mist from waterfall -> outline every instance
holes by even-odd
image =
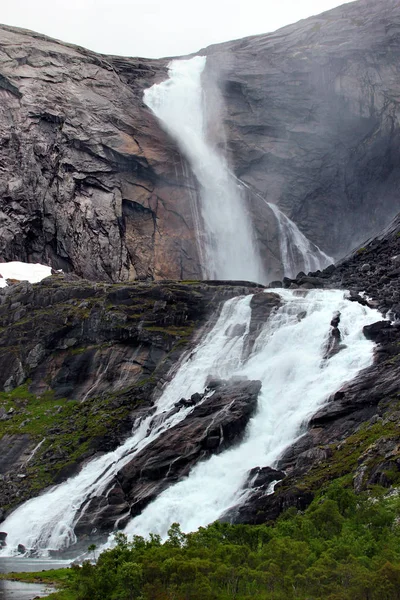
[[[200,207],[193,206],[192,211],[202,263],[203,277],[209,279],[248,280],[266,283],[266,276],[256,245],[251,219],[246,206],[246,199],[234,176],[230,172],[224,155],[209,141],[207,133],[206,100],[202,85],[202,75],[206,62],[206,57],[197,56],[188,60],[173,60],[169,66],[169,79],[146,90],[144,94],[144,102],[158,118],[162,126],[176,142],[183,155],[187,159],[199,185],[198,200]]]
[[[301,232],[296,223],[280,210],[276,204],[269,202],[256,190],[242,179],[236,178],[237,181],[246,189],[249,194],[258,199],[270,209],[274,216],[278,227],[280,257],[284,276],[294,279],[301,270],[306,273],[321,270],[334,263],[334,259],[322,251],[317,245],[313,243]]]

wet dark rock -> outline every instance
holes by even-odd
[[[221,386],[225,384],[225,381],[220,379],[219,379],[212,378],[208,380],[206,384],[206,389],[209,390],[213,390],[217,389]]]
[[[392,333],[394,334],[392,338],[396,337],[392,326],[390,322],[386,321],[380,321],[364,327],[363,332],[366,338],[375,342],[380,343],[388,341],[392,337]]]
[[[339,328],[340,318],[340,311],[334,315],[334,316],[330,324],[331,328],[324,355],[324,359],[328,359],[337,354],[343,347],[340,343],[341,341],[341,333]]]
[[[283,288],[290,288],[290,286],[294,283],[296,283],[296,280],[288,278],[289,277],[284,277],[282,281]]]
[[[286,510],[293,507],[300,511],[304,511],[313,499],[313,494],[308,491],[293,487],[291,490],[282,491],[281,483],[277,483],[274,494],[266,494],[264,489],[256,489],[248,498],[244,505],[235,507],[229,510],[220,520],[237,523],[258,524],[272,522],[277,519],[280,514]]]
[[[176,402],[174,406],[178,408],[187,407],[191,407],[198,403],[203,399],[204,395],[205,394],[195,393],[188,399],[183,398]]]
[[[269,317],[278,309],[281,304],[281,298],[278,294],[265,292],[261,292],[253,295],[250,303],[251,311],[251,319],[247,342],[247,352],[250,354],[254,346],[255,341],[263,328]]]
[[[308,286],[310,290],[311,289],[316,288],[324,288],[326,282],[324,278],[318,277],[303,276],[295,280],[296,285],[303,287]]]
[[[131,517],[138,514],[146,505],[171,484],[188,475],[191,468],[199,461],[208,457],[211,453],[220,452],[240,440],[246,426],[256,408],[258,395],[262,384],[257,381],[228,382],[216,390],[212,396],[199,405],[181,422],[163,433],[147,446],[119,471],[115,480],[111,485],[112,490],[116,484],[123,492],[124,502],[118,491],[118,503],[114,504],[108,500],[110,494],[91,500],[77,524],[76,531],[79,535],[92,532],[93,528],[109,529],[112,521],[116,521],[129,505]]]
[[[285,473],[283,471],[277,470],[271,467],[257,467],[252,469],[249,473],[248,479],[248,483],[249,487],[255,488],[263,486],[264,487],[269,486],[272,482],[281,480],[285,477]]]
[[[0,548],[3,548],[7,546],[6,539],[8,535],[8,533],[0,531]]]

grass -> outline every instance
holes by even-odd
[[[122,435],[130,428],[130,413],[134,407],[146,400],[155,384],[155,378],[141,378],[137,383],[116,393],[101,397],[88,398],[84,403],[74,400],[56,399],[53,392],[47,392],[39,397],[29,392],[28,383],[20,386],[11,392],[0,394],[0,404],[5,410],[14,409],[10,419],[0,421],[0,438],[6,435],[29,435],[33,446],[43,442],[25,468],[26,477],[23,481],[22,497],[18,498],[19,502],[58,480],[63,474],[73,472],[84,458],[93,455],[100,447],[105,450],[113,449]]]
[[[70,581],[71,577],[71,570],[68,568],[60,568],[62,569],[45,570],[38,572],[9,572],[11,573],[0,574],[0,580],[19,581],[29,583],[54,584],[55,585],[60,584],[64,585]]]
[[[312,468],[297,485],[298,489],[314,491],[319,490],[323,484],[327,483],[334,479],[345,478],[350,484],[357,468],[361,463],[367,467],[365,478],[367,479],[373,467],[384,461],[385,457],[376,452],[378,441],[399,440],[398,423],[386,420],[371,424],[367,423],[361,426],[358,431],[346,438],[343,442],[329,446],[332,454],[328,459],[315,464]],[[393,484],[400,483],[400,472],[394,468],[384,473]]]

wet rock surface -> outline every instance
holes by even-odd
[[[184,420],[169,429],[148,445],[119,471],[107,492],[103,496],[91,500],[78,521],[74,531],[80,535],[100,531],[110,531],[118,520],[118,526],[123,527],[129,518],[140,513],[143,508],[166,488],[186,476],[195,464],[215,453],[221,452],[240,440],[245,428],[257,405],[257,398],[262,384],[258,381],[239,381],[222,381],[211,395],[207,394],[204,400],[189,413]]]
[[[219,80],[226,107],[223,117],[231,156],[236,174],[255,192],[249,198],[255,217],[254,221],[263,247],[272,254],[276,254],[276,232],[272,226],[274,218],[263,199],[275,204],[296,223],[304,234],[328,254],[338,258],[387,225],[400,209],[398,190],[400,172],[397,162],[400,141],[398,93],[398,64],[400,56],[400,6],[397,0],[387,0],[383,4],[372,0],[358,0],[266,35],[254,36],[206,48],[208,78]]]

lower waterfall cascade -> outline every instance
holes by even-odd
[[[283,290],[270,290],[281,295],[282,305],[267,320],[257,338],[250,355],[246,355],[246,342],[251,320],[251,296],[238,297],[225,302],[216,323],[180,365],[156,403],[156,411],[137,424],[131,436],[117,449],[91,461],[82,468],[79,474],[20,506],[2,524],[3,531],[8,532],[7,545],[0,555],[16,555],[18,543],[40,555],[46,555],[51,550],[63,550],[76,542],[74,526],[88,499],[102,493],[116,472],[137,453],[164,431],[186,417],[192,411],[190,407],[168,417],[169,411],[179,399],[204,390],[209,377],[228,378],[236,375],[262,381],[257,411],[248,425],[243,440],[235,446],[196,465],[186,477],[163,492],[125,527],[125,533],[143,535],[157,533],[164,537],[171,523],[179,522],[184,531],[194,530],[219,518],[229,509],[245,501],[246,495],[244,484],[251,468],[259,466],[273,466],[284,450],[302,434],[309,418],[346,382],[351,380],[363,369],[372,364],[374,344],[365,338],[362,332],[363,327],[380,319],[377,311],[346,299],[343,290]],[[330,321],[339,311],[340,317],[341,344],[337,353],[327,359],[326,349],[330,336]]]

